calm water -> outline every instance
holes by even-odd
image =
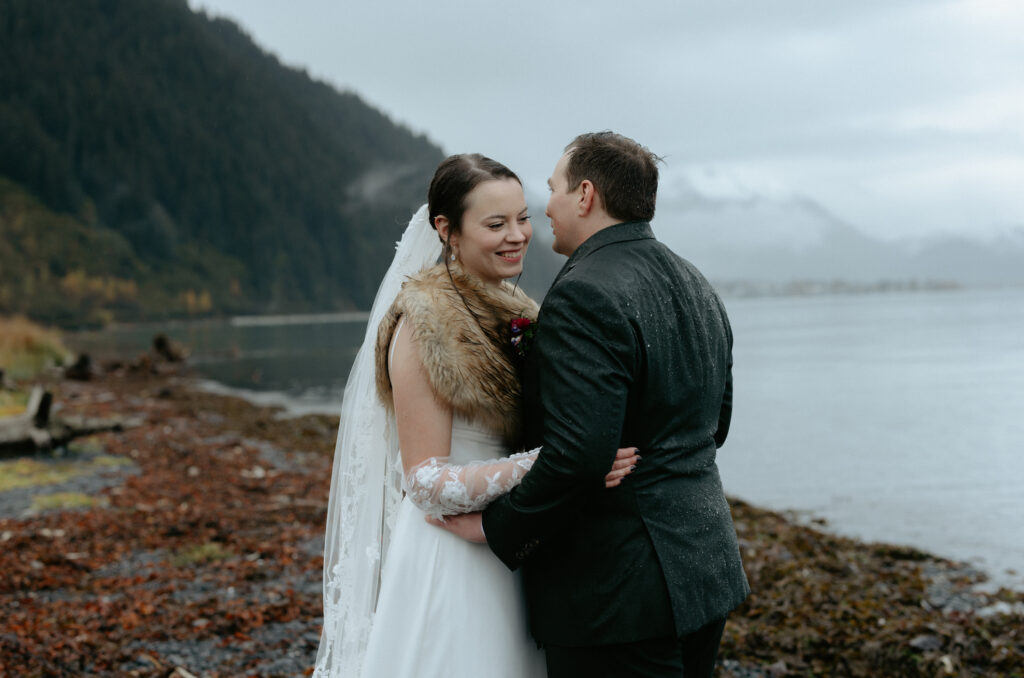
[[[1021,586],[1024,572],[1024,289],[831,297],[733,300],[727,303],[734,327],[736,396],[734,425],[727,445],[720,451],[719,462],[728,491],[758,504],[805,510],[827,519],[836,531],[868,539],[910,544],[982,566],[1001,581]]]
[[[148,350],[155,334],[164,333],[190,350],[189,364],[206,379],[211,390],[235,392],[262,403],[283,405],[294,414],[310,412],[338,413],[346,378],[364,334],[367,314],[329,314],[325,315],[236,318],[230,321],[118,327],[100,332],[84,332],[67,337],[75,350],[89,352],[96,358],[129,356]]]
[[[861,538],[907,544],[974,563],[988,570],[997,581],[1024,588],[1024,289],[901,294],[726,300],[735,333],[735,416],[730,438],[718,457],[727,491],[760,505],[778,509],[794,509],[827,519],[832,530]],[[337,412],[347,372],[363,333],[365,320],[341,315],[185,325],[159,328],[191,348],[193,366],[212,382],[252,394],[260,401],[285,403],[293,411]],[[142,350],[152,338],[154,328],[122,328],[98,334],[79,334],[72,342],[99,355],[103,348]]]

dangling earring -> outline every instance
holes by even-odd
[[[454,262],[456,260],[456,256],[454,252],[452,252],[450,256],[450,260]]]

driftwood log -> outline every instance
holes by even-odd
[[[185,347],[169,338],[164,334],[157,334],[153,340],[153,351],[161,358],[172,363],[183,362],[188,358],[188,352]]]
[[[46,450],[65,445],[74,438],[95,433],[109,431],[120,431],[140,424],[138,420],[127,418],[90,418],[77,416],[51,417],[53,398],[51,393],[36,385],[32,390],[25,412],[10,417],[0,418],[0,457]]]
[[[64,375],[66,379],[82,381],[87,381],[92,379],[95,373],[91,358],[88,354],[81,354],[73,364],[65,368]]]

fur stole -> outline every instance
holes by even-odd
[[[407,280],[379,327],[375,354],[377,392],[389,410],[394,408],[392,388],[388,371],[388,354],[392,338],[400,318],[406,317],[405,327],[414,329],[420,355],[434,390],[458,414],[501,436],[510,445],[521,439],[519,374],[512,358],[510,321],[522,315],[536,321],[538,305],[521,291],[504,282],[498,287],[489,286],[453,265],[450,279],[444,263],[422,271]],[[467,310],[467,303],[479,321]]]

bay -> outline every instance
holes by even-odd
[[[827,520],[832,531],[867,540],[905,544],[968,562],[989,572],[996,584],[1024,588],[1024,292],[1019,288],[828,296],[726,299],[735,337],[735,409],[730,437],[718,456],[726,491],[755,504]],[[172,325],[123,327],[68,337],[74,347],[99,356],[145,350],[155,333],[162,331],[191,349],[191,363],[210,389],[240,394],[262,403],[284,405],[289,413],[339,412],[345,379],[365,329],[365,316],[284,316]]]
[[[156,334],[164,334],[186,347],[189,353],[188,363],[203,379],[200,385],[211,391],[239,395],[260,404],[282,406],[288,414],[322,413],[338,415],[346,379],[365,332],[366,313],[325,314],[235,317],[230,319],[114,326],[101,331],[76,332],[66,338],[75,351],[88,353],[98,360],[127,358],[148,350]]]
[[[727,300],[735,337],[735,411],[730,437],[718,456],[726,490],[751,502],[777,509],[795,509],[826,519],[835,531],[858,538],[910,545],[969,562],[989,572],[995,582],[1020,588],[1024,585],[1024,367],[1024,289],[992,289],[869,295]]]

